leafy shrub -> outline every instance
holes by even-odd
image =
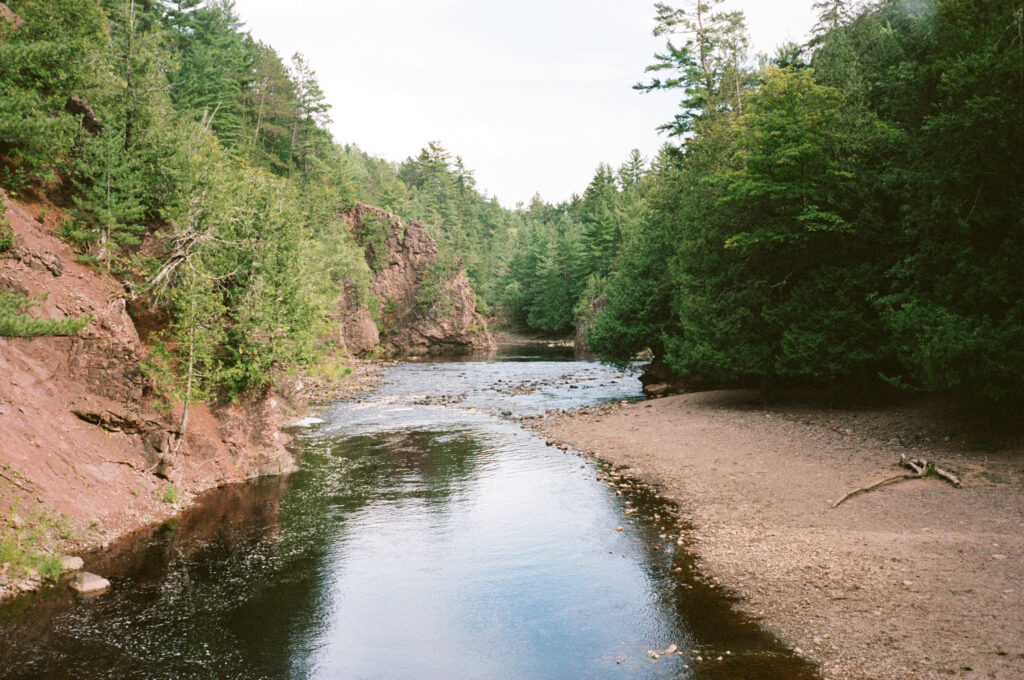
[[[41,578],[52,583],[57,583],[63,570],[63,566],[60,557],[56,554],[51,554],[43,557],[37,568],[37,570]]]

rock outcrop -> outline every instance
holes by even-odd
[[[39,303],[30,314],[49,319],[88,315],[91,323],[72,337],[0,338],[0,494],[8,503],[17,498],[23,513],[32,509],[60,511],[85,533],[86,542],[100,542],[175,513],[176,503],[206,489],[266,474],[289,471],[295,467],[291,454],[284,447],[288,439],[278,431],[283,418],[278,400],[273,394],[245,405],[231,405],[215,411],[199,404],[191,407],[188,430],[179,447],[174,445],[182,410],[164,411],[153,406],[151,383],[143,368],[147,353],[126,308],[125,289],[112,278],[77,261],[71,248],[53,234],[60,212],[49,204],[6,201],[15,244],[0,256],[0,288],[32,296]]]
[[[339,305],[340,310],[334,332],[335,345],[349,354],[355,356],[363,355],[377,347],[380,342],[380,334],[377,326],[368,307],[360,301],[355,285],[350,281],[340,282],[341,294]]]
[[[493,350],[496,346],[481,315],[477,312],[475,294],[458,262],[447,268],[439,267],[437,245],[423,224],[415,221],[406,225],[396,216],[379,208],[358,204],[348,216],[347,221],[358,241],[366,250],[367,261],[373,271],[372,289],[379,302],[376,342],[388,356],[467,353]],[[364,347],[373,337],[366,323],[367,318],[372,319],[368,310],[353,304],[354,295],[347,295],[342,316],[349,319],[344,331],[349,352],[360,354],[354,347]]]
[[[587,335],[596,322],[596,320],[600,314],[607,306],[607,301],[603,294],[590,302],[586,309],[575,319],[575,332],[574,347],[579,352],[589,352],[591,349],[587,340]]]

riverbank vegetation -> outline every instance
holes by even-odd
[[[617,174],[602,166],[585,194],[546,219],[547,258],[521,252],[513,259],[509,302],[520,320],[535,328],[568,327],[573,312],[592,315],[589,344],[607,358],[624,360],[647,348],[691,385],[768,384],[797,380],[832,385],[892,383],[909,390],[957,395],[980,405],[1019,403],[1024,394],[1024,26],[1019,2],[934,0],[912,3],[895,0],[860,5],[842,0],[819,1],[820,20],[808,44],[785,46],[753,65],[741,14],[721,11],[720,0],[699,0],[673,7],[658,3],[656,32],[669,38],[640,90],[670,89],[680,92],[680,112],[663,126],[671,140],[648,165],[634,156]],[[557,268],[558,286],[544,280]]]
[[[560,335],[581,326],[591,347],[608,360],[624,361],[646,349],[691,386],[808,382],[835,387],[886,383],[914,391],[959,395],[979,404],[1014,403],[1024,396],[1024,16],[1017,0],[886,0],[865,4],[832,0],[817,2],[820,20],[807,44],[781,46],[773,56],[751,55],[743,14],[723,11],[720,0],[656,4],[655,32],[668,40],[637,89],[678,91],[680,112],[663,126],[668,141],[653,159],[635,152],[616,167],[602,164],[583,193],[555,206],[538,198],[510,210],[480,191],[462,159],[435,142],[398,164],[337,144],[328,132],[329,108],[312,66],[298,53],[287,60],[249,36],[229,1],[13,0],[0,16],[0,185],[10,193],[40,189],[69,212],[60,229],[85,260],[119,276],[133,294],[167,313],[150,371],[172,393],[184,399],[229,398],[267,386],[276,374],[322,361],[340,279],[348,279],[367,297],[372,267],[383,266],[379,234],[351,235],[343,214],[359,200],[426,223],[441,250],[431,280],[463,266],[478,296],[478,307],[521,329]],[[443,287],[426,287],[421,296],[432,305]]]
[[[480,282],[487,264],[476,224],[493,224],[480,215],[506,212],[473,190],[471,174],[437,144],[402,164],[392,164],[335,142],[327,130],[330,110],[312,67],[299,53],[286,60],[246,32],[230,1],[14,0],[0,7],[0,185],[11,197],[39,192],[66,212],[57,232],[78,250],[78,259],[119,277],[134,302],[132,309],[152,309],[159,326],[148,371],[167,395],[190,401],[229,399],[261,390],[284,372],[311,367],[326,357],[342,280],[354,284],[359,300],[375,309],[364,250],[371,250],[371,266],[381,266],[380,246],[371,236],[356,241],[344,218],[359,199],[428,223],[440,248],[438,280],[462,265]],[[39,334],[25,313],[28,302],[12,299],[0,307],[4,335]],[[0,249],[10,249],[14,238],[0,217]],[[444,295],[443,286],[423,294]]]

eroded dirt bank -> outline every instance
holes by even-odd
[[[744,609],[821,668],[825,679],[870,680],[950,678],[1020,680],[1024,675],[1024,459],[1019,444],[998,453],[979,453],[952,428],[899,409],[880,411],[830,411],[795,407],[762,408],[752,394],[732,391],[685,395],[551,416],[530,425],[547,437],[629,468],[631,473],[659,484],[693,522],[693,542],[706,574],[739,595]],[[937,479],[912,480],[854,498],[833,510],[830,505],[849,491],[895,473],[900,453],[940,461],[963,477],[961,490]]]
[[[180,512],[198,494],[213,487],[269,474],[280,474],[296,468],[279,426],[289,416],[286,400],[275,394],[260,395],[247,403],[212,407],[192,405],[187,433],[178,439],[182,407],[160,410],[143,365],[149,355],[127,310],[125,288],[105,273],[79,262],[71,248],[53,233],[62,214],[47,202],[27,200],[7,202],[7,217],[14,234],[13,246],[0,254],[0,288],[34,300],[33,317],[48,319],[88,316],[91,321],[73,337],[0,338],[0,523],[4,545],[28,552],[66,551],[97,545]],[[32,573],[0,564],[0,598],[36,586]]]
[[[355,360],[355,355],[406,355],[492,350],[495,345],[475,307],[476,296],[458,263],[439,273],[432,269],[439,250],[422,223],[405,224],[387,211],[360,204],[348,215],[346,225],[366,241],[366,257],[373,270],[371,293],[381,301],[379,324],[359,299],[352,281],[338,281],[342,293],[333,339],[339,351],[309,376],[283,378],[273,390],[244,397],[238,404],[191,406],[185,435],[181,437],[182,405],[167,409],[145,367],[151,353],[147,338],[168,322],[163,313],[130,296],[125,286],[101,267],[88,265],[59,235],[64,212],[39,195],[25,195],[14,201],[0,189],[4,234],[9,225],[13,237],[0,251],[0,290],[31,303],[29,314],[38,319],[86,318],[88,322],[76,333],[62,337],[0,337],[0,599],[39,586],[40,571],[52,569],[53,555],[104,544],[129,532],[178,514],[207,489],[262,476],[285,474],[297,469],[281,427],[301,414],[308,403],[336,399],[373,387],[383,363],[375,360]],[[432,284],[434,297],[424,298],[421,292]]]

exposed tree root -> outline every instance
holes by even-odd
[[[848,493],[832,505],[833,509],[837,507],[852,497],[872,491],[887,485],[911,479],[919,479],[930,475],[934,475],[946,480],[957,488],[961,488],[961,481],[952,473],[939,467],[935,464],[921,459],[908,459],[905,455],[901,454],[899,466],[909,469],[913,472],[891,476],[869,485],[854,490]]]

